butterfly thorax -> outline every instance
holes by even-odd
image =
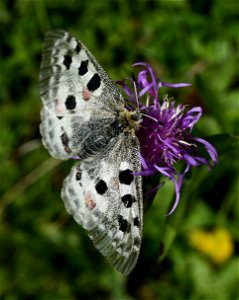
[[[119,118],[119,123],[121,127],[122,127],[124,132],[134,132],[139,126],[142,120],[140,112],[138,110],[132,111],[127,110],[129,109],[124,108],[120,111]]]

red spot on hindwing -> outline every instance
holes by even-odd
[[[119,180],[115,177],[113,177],[111,181],[111,184],[114,190],[119,190]]]
[[[90,100],[91,96],[91,92],[87,89],[83,89],[82,95],[84,100],[86,101]]]
[[[61,116],[63,116],[65,112],[65,105],[62,103],[57,102],[56,107],[55,105],[55,109],[56,115]]]
[[[89,193],[88,192],[85,196],[84,201],[85,199],[85,203],[88,209],[91,210],[95,208],[96,204],[94,201],[94,200],[91,194]]]

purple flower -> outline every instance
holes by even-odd
[[[205,140],[191,135],[192,129],[202,115],[202,111],[201,107],[195,107],[187,110],[185,105],[181,104],[177,105],[175,100],[170,99],[165,95],[161,101],[158,94],[160,87],[169,87],[176,88],[189,86],[190,84],[184,83],[174,84],[163,82],[157,79],[151,67],[147,64],[139,62],[132,66],[143,66],[143,70],[139,72],[136,80],[128,80],[129,84],[126,84],[126,80],[117,82],[122,86],[126,96],[125,100],[134,105],[137,104],[143,117],[143,121],[136,133],[140,142],[142,171],[137,175],[152,175],[159,172],[174,182],[176,193],[176,199],[172,208],[169,213],[170,214],[174,211],[179,202],[181,189],[184,177],[191,167],[198,166],[204,164],[210,168],[216,164],[218,155],[216,149],[209,143]],[[211,160],[211,161],[199,155],[198,149],[200,144],[204,146]],[[181,172],[177,170],[176,165],[180,161],[185,163]],[[134,91],[132,91],[132,82],[134,87]]]

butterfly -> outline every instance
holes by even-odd
[[[70,174],[64,181],[61,195],[68,213],[86,230],[94,245],[108,260],[116,270],[125,275],[129,274],[135,266],[138,258],[142,239],[143,213],[142,186],[142,177],[136,174],[141,172],[140,151],[140,145],[135,132],[141,121],[141,116],[138,110],[129,110],[119,90],[84,44],[72,35],[64,30],[56,30],[46,33],[40,70],[40,91],[42,103],[40,131],[43,144],[52,156],[58,159],[66,159],[79,158],[78,163],[72,167]]]

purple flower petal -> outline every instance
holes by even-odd
[[[175,186],[176,196],[175,202],[174,202],[173,206],[169,212],[166,216],[168,216],[172,214],[175,210],[179,203],[180,199],[180,191],[181,187],[178,181],[174,178],[172,178],[172,180]]]
[[[194,166],[198,166],[199,164],[199,162],[193,157],[187,154],[184,154],[183,159],[184,157],[184,160],[189,164],[187,165]]]
[[[187,83],[179,83],[175,84],[164,82],[159,82],[158,84],[158,88],[165,87],[178,88],[191,86],[191,84]]]
[[[187,112],[183,118],[183,127],[185,128],[189,128],[191,133],[191,131],[193,127],[198,121],[201,118],[202,114],[202,108],[200,107],[194,107]]]
[[[71,159],[75,160],[79,160],[82,159],[78,156],[72,156]]]
[[[128,85],[122,80],[116,82],[121,85],[123,89],[127,96],[132,97],[134,97],[134,93],[133,93]]]
[[[204,145],[209,155],[213,162],[213,166],[215,166],[217,164],[218,154],[216,150],[210,143],[205,140],[201,138],[193,137],[193,139],[197,141],[198,142],[199,142]]]
[[[142,67],[142,69],[138,74],[136,82],[132,85],[133,80],[128,80],[131,86],[127,85],[124,80],[118,82],[122,87],[127,97],[126,100],[132,103],[137,103],[142,112],[143,120],[136,134],[139,140],[141,149],[140,160],[141,160],[142,170],[133,174],[138,175],[148,176],[159,172],[171,180],[175,184],[176,198],[174,204],[168,215],[172,213],[178,205],[180,198],[180,192],[183,182],[184,177],[190,168],[205,164],[211,167],[211,163],[205,158],[199,155],[197,143],[203,144],[213,162],[212,166],[216,165],[218,156],[216,149],[209,143],[203,139],[191,136],[191,131],[202,115],[202,111],[201,107],[193,107],[187,111],[186,106],[182,104],[176,105],[176,102],[169,100],[166,95],[160,102],[158,95],[160,88],[165,87],[177,88],[191,86],[187,83],[178,83],[174,84],[160,81],[155,75],[150,65],[142,62],[138,62],[133,65]],[[175,164],[179,161],[184,161],[186,164],[186,168],[181,174],[176,171]]]

